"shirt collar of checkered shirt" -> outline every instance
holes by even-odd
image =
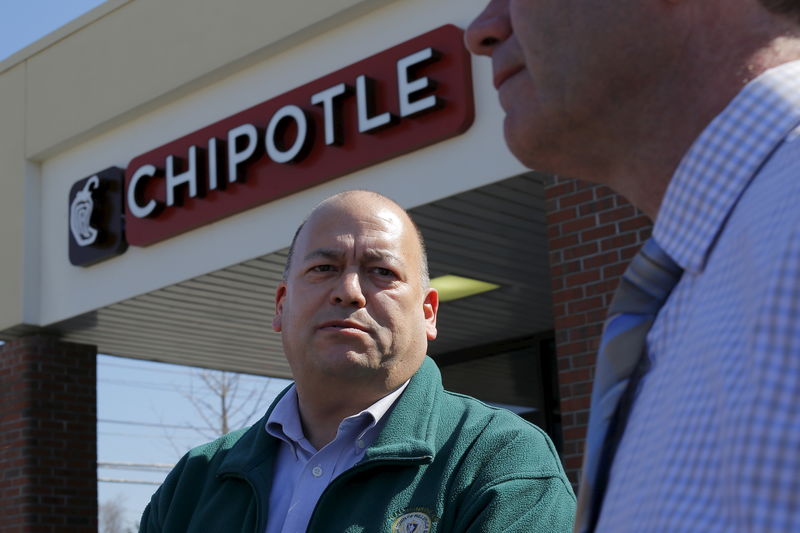
[[[688,273],[701,273],[717,237],[741,195],[777,146],[800,122],[800,61],[794,61],[769,70],[750,82],[704,130],[685,155],[671,180],[661,205],[653,232],[654,237],[664,250]]]

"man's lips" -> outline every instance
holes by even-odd
[[[518,65],[513,67],[499,69],[494,75],[493,82],[496,89],[499,89],[502,84],[508,79],[523,70],[523,65]]]
[[[334,320],[330,321],[324,322],[318,326],[319,330],[335,331],[338,330],[342,331],[351,330],[357,330],[363,332],[368,332],[369,328],[357,322],[346,320]]]

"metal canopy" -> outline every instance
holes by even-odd
[[[497,341],[531,335],[553,329],[546,233],[544,189],[545,175],[529,173],[412,209],[411,214],[420,227],[427,244],[431,275],[456,274],[500,284],[502,288],[486,293],[441,304],[439,316],[439,338],[430,345],[431,356],[447,353],[449,358],[460,350]],[[286,253],[285,249],[124,301],[49,327],[67,341],[98,345],[99,352],[119,356],[281,377],[291,377],[284,358],[279,335],[271,331],[275,288],[280,280]]]

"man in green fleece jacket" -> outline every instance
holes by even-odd
[[[551,442],[541,430],[505,410],[491,408],[474,399],[443,390],[438,368],[426,354],[428,341],[435,339],[438,293],[429,284],[423,240],[407,213],[391,200],[369,191],[349,191],[330,198],[316,207],[295,234],[281,285],[277,289],[273,328],[281,333],[284,350],[295,380],[257,424],[190,451],[172,471],[144,511],[140,532],[365,532],[413,533],[442,532],[571,532],[576,500]]]

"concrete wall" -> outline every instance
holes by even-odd
[[[291,1],[237,0],[231,3],[212,0],[138,0],[130,2],[113,2],[122,5],[27,59],[27,155],[38,159],[67,145],[73,145],[97,128],[123,122],[146,106],[158,104],[157,100],[182,89],[186,90],[238,68],[251,56],[266,57],[392,0],[295,0]]]
[[[246,107],[445,23],[465,26],[484,4],[483,0],[325,0],[299,0],[292,2],[249,0],[222,3],[212,0],[111,0],[0,64],[0,331],[24,324],[42,326],[280,248],[287,238],[280,232],[257,248],[231,248],[230,228],[221,224],[115,260],[93,268],[91,275],[69,265],[66,254],[66,192],[73,182],[110,165],[124,166],[136,155]],[[402,166],[390,162],[352,178],[347,187],[383,182],[376,188],[398,196],[408,207],[517,174],[522,169],[508,154],[499,134],[501,115],[491,83],[489,62],[480,60],[476,66],[476,126],[456,143],[404,159]],[[269,220],[246,214],[234,217],[239,227],[292,226],[294,214],[335,189],[320,187],[309,194],[283,202]],[[170,265],[170,269],[146,281],[132,275],[146,265]],[[440,167],[445,179],[434,180],[419,173]],[[404,181],[408,175],[431,189],[415,187]],[[463,157],[467,152],[476,158],[473,162]]]
[[[244,0],[222,4],[213,0],[111,0],[0,63],[0,265],[0,331],[23,323],[40,325],[41,189],[39,166],[49,156],[98,135],[148,109],[180,97],[182,91],[188,91],[245,64],[386,3],[392,0],[299,0],[295,2]]]
[[[22,321],[22,311],[23,293],[22,289],[24,246],[25,161],[24,133],[25,129],[25,64],[20,64],[0,74],[0,326],[17,324]]]

